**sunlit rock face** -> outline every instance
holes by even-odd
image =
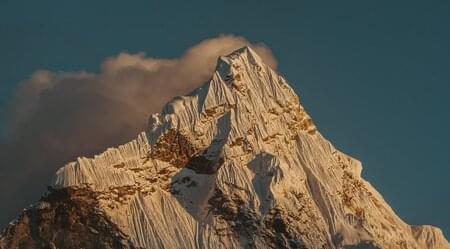
[[[81,158],[57,170],[52,188],[37,205],[27,210],[5,230],[0,241],[1,248],[243,248],[353,248],[446,249],[450,247],[440,230],[430,226],[410,226],[400,219],[372,186],[361,177],[361,163],[339,151],[321,135],[286,80],[266,65],[252,49],[245,47],[218,59],[217,67],[210,81],[187,96],[177,97],[167,104],[161,113],[150,116],[148,129],[132,141],[117,148],[111,148],[93,158]],[[62,205],[73,205],[79,209],[66,210],[56,223],[53,218]],[[76,245],[76,239],[69,241],[60,238],[67,234],[84,242]],[[54,193],[66,193],[62,197]]]

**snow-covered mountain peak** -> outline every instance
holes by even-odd
[[[251,48],[244,47],[219,58],[216,69],[209,81],[189,95],[175,98],[164,107],[161,113],[151,115],[147,131],[142,133],[134,140],[117,148],[111,148],[93,158],[81,157],[58,170],[52,187],[36,208],[25,212],[16,224],[6,229],[0,241],[0,247],[9,248],[24,240],[31,243],[39,236],[39,242],[50,248],[62,248],[61,239],[76,236],[89,237],[90,232],[97,233],[91,240],[92,248],[112,248],[111,243],[118,248],[326,248],[450,249],[449,245],[439,229],[429,226],[409,226],[398,217],[375,189],[361,177],[361,162],[339,151],[321,135],[286,80],[265,64]],[[59,222],[57,209],[68,204],[72,211],[65,214],[78,225],[65,231],[64,224]],[[64,232],[56,234],[48,233],[36,235],[36,225]],[[90,246],[83,244],[70,240],[75,248]],[[28,225],[30,219],[45,223]]]
[[[244,46],[240,48],[227,55],[219,57],[217,65],[218,67],[222,65],[222,64],[226,64],[230,66],[235,62],[240,61],[241,63],[245,63],[254,65],[258,65],[262,66],[264,64],[261,58],[251,47],[248,46]]]

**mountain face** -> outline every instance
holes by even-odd
[[[448,249],[450,245],[439,229],[431,226],[410,226],[400,219],[372,186],[361,177],[362,163],[339,151],[319,133],[312,120],[301,105],[297,96],[284,79],[266,65],[252,49],[245,47],[219,59],[216,70],[210,81],[187,96],[177,97],[167,104],[161,113],[150,116],[148,129],[132,141],[117,148],[111,148],[93,158],[81,158],[64,166],[56,172],[53,184],[38,203],[27,209],[3,231],[0,240],[0,248],[209,248],[312,248]]]

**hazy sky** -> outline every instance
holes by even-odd
[[[23,207],[37,199],[37,195],[50,180],[52,171],[59,165],[52,165],[45,169],[22,167],[22,161],[12,156],[20,147],[6,131],[8,106],[19,83],[27,80],[38,70],[45,70],[56,81],[74,80],[72,74],[60,73],[85,71],[89,81],[103,82],[106,69],[111,65],[107,61],[121,61],[120,53],[148,62],[152,58],[191,58],[185,49],[202,47],[197,43],[222,34],[231,34],[245,38],[251,42],[262,42],[270,49],[278,62],[278,69],[291,83],[321,131],[335,146],[363,162],[363,174],[381,193],[398,214],[410,224],[431,224],[439,226],[450,238],[450,45],[450,1],[244,1],[127,1],[74,1],[70,4],[62,1],[15,1],[3,0],[0,4],[0,111],[1,145],[7,153],[0,158],[0,183],[24,174],[34,175],[32,183],[0,184],[0,227],[14,217],[15,212],[3,211],[12,207]],[[33,132],[29,134],[39,136],[41,127],[25,127]],[[40,160],[52,157],[49,151],[40,153]],[[12,198],[7,192],[24,193]],[[52,114],[40,118],[47,121],[52,119]],[[137,52],[144,52],[147,56],[138,57]],[[105,110],[109,107],[109,102],[103,102]],[[64,157],[49,161],[68,160]],[[55,94],[54,98],[66,98]],[[25,151],[20,157],[28,157]]]

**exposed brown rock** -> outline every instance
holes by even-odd
[[[41,198],[40,202],[35,206],[25,210],[14,224],[7,227],[1,234],[0,248],[5,249],[53,249],[57,248],[74,249],[85,248],[108,249],[135,248],[115,224],[112,223],[104,214],[96,211],[98,206],[97,198],[94,192],[87,188],[81,189],[50,189],[48,194]]]
[[[167,133],[158,140],[153,149],[152,153],[152,157],[159,160],[167,162],[179,168],[184,167],[188,162],[190,158],[198,152],[198,149],[183,135],[174,129],[170,129]]]

